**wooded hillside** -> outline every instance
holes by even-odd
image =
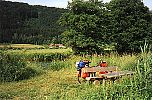
[[[29,43],[40,44],[54,42],[59,42],[60,40],[58,39],[60,34],[64,31],[64,28],[60,26],[59,26],[57,22],[62,13],[66,12],[67,10],[59,8],[52,7],[38,6],[33,6],[29,5],[26,3],[13,2],[7,1],[0,1],[0,42],[3,43]]]

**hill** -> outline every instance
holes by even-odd
[[[0,24],[1,28],[0,29],[0,42],[3,43],[32,43],[37,44],[50,43],[52,40],[53,38],[53,41],[59,42],[61,40],[58,40],[59,36],[64,30],[65,28],[59,26],[57,22],[62,13],[66,12],[68,10],[59,8],[42,6],[35,5],[37,6],[32,6],[26,3],[13,2],[7,1],[0,1],[0,8],[1,6],[0,13],[0,18],[1,16]]]

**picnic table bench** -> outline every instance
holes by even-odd
[[[99,84],[99,82],[101,79],[104,86],[106,82],[108,80],[110,80],[110,84],[116,80],[117,79],[121,78],[122,76],[126,76],[130,75],[129,76],[134,74],[136,72],[126,70],[124,71],[120,71],[119,72],[118,67],[114,66],[110,67],[86,67],[82,68],[82,73],[89,73],[89,76],[87,77],[86,78],[87,81],[93,81],[95,85],[96,84]],[[104,74],[98,74],[101,72],[108,72]]]

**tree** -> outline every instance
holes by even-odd
[[[107,9],[110,11],[111,19],[110,25],[114,25],[110,27],[110,30],[112,34],[112,38],[115,43],[116,41],[116,48],[119,53],[130,52],[140,52],[140,46],[144,45],[145,40],[149,43],[151,43],[152,37],[152,32],[150,27],[152,22],[152,18],[150,15],[149,9],[145,6],[144,6],[143,2],[140,1],[142,0],[113,0],[108,4],[107,5]]]
[[[81,0],[73,0],[70,4],[69,2],[68,9],[71,11],[68,13],[64,13],[59,20],[60,24],[67,27],[67,30],[62,34],[63,38],[63,41],[66,46],[71,46],[75,53],[81,53],[81,52],[90,54],[97,53],[101,52],[103,50],[102,45],[104,40],[101,38],[103,38],[101,30],[101,25],[104,25],[100,23],[103,23],[104,17],[102,17],[103,12],[105,12],[105,9],[103,3],[98,1],[99,0],[91,0],[87,1]]]

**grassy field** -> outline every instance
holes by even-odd
[[[97,97],[98,98],[103,96],[104,98],[103,94],[102,93],[104,92],[102,88],[103,88],[102,85],[98,87],[96,87],[93,85],[89,85],[86,83],[84,83],[80,85],[77,81],[75,65],[75,62],[80,60],[81,59],[85,59],[87,58],[77,57],[72,57],[71,60],[68,60],[62,63],[65,65],[59,65],[61,66],[65,66],[64,68],[58,71],[53,71],[49,69],[51,63],[37,63],[39,62],[33,63],[28,63],[32,66],[36,68],[39,67],[40,69],[44,71],[42,75],[38,76],[35,77],[31,79],[18,82],[6,83],[0,85],[0,94],[2,99],[32,99],[39,100],[46,99],[50,100],[59,99],[63,100],[68,99],[78,99],[83,100],[84,97],[87,96],[87,99],[92,99],[92,100]],[[110,65],[116,64],[119,66],[124,67],[129,65],[127,64],[132,64],[135,60],[136,58],[135,56],[129,57],[131,56],[125,56],[115,59],[114,58],[114,57],[109,58],[107,57],[102,58],[103,59],[107,60],[108,61]],[[98,62],[101,57],[88,57],[88,59],[90,59],[93,65],[97,62]],[[115,61],[120,60],[119,63],[117,61],[115,64],[114,59]],[[93,94],[96,97],[92,97]],[[129,59],[127,58],[131,58],[131,60]],[[101,93],[102,95],[100,95],[100,91]],[[44,69],[42,68],[45,67]],[[125,64],[124,62],[125,60]]]
[[[150,100],[152,96],[151,91],[152,89],[151,84],[152,80],[150,76],[151,69],[152,59],[151,53],[149,54],[142,53],[141,55],[126,55],[120,56],[116,54],[113,54],[109,56],[88,56],[84,57],[76,56],[71,56],[70,58],[63,60],[59,61],[47,62],[35,62],[27,61],[27,65],[36,70],[42,73],[38,75],[29,79],[16,82],[10,82],[0,83],[0,99],[3,100],[10,100],[8,99],[17,100],[73,100],[85,100],[83,99],[90,100],[144,100]],[[75,62],[83,59],[87,59],[91,61],[91,65],[89,66],[95,66],[101,58],[102,59],[107,61],[109,66],[113,66],[114,65],[118,66],[120,70],[126,70],[126,69],[135,71],[136,73],[131,80],[127,78],[123,78],[121,79],[121,83],[116,81],[111,87],[108,83],[107,83],[105,87],[101,85],[97,86],[84,82],[81,84],[78,83],[76,73]],[[37,52],[42,53],[43,49],[42,51],[40,50],[34,51],[27,50],[27,53],[30,53],[32,51],[32,53]],[[23,51],[21,50],[22,51],[17,50],[13,51],[7,51],[10,52],[16,52],[18,53]]]

